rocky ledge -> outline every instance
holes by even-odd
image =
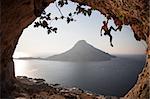
[[[120,99],[120,97],[110,96],[97,95],[92,93],[90,93],[81,89],[73,87],[74,88],[64,88],[59,86],[59,84],[47,84],[44,79],[37,79],[29,78],[25,76],[19,76],[15,77],[17,78],[15,85],[15,88],[13,92],[14,96],[15,99]]]

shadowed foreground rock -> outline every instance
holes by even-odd
[[[31,99],[120,99],[119,97],[111,96],[96,95],[82,90],[83,89],[73,88],[64,88],[60,87],[56,84],[47,85],[49,84],[45,83],[45,80],[41,79],[36,79],[28,78],[24,76],[19,76],[18,75],[17,80],[15,84],[15,91],[13,92],[14,98],[18,99],[22,98],[29,99],[33,98]]]

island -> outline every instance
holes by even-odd
[[[75,61],[79,62],[92,61],[103,61],[112,60],[110,59],[117,57],[112,55],[111,55],[101,50],[96,48],[88,43],[84,40],[81,40],[79,41],[69,50],[63,53],[51,56],[46,58],[47,60],[60,61]]]

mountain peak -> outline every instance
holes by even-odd
[[[84,40],[79,40],[76,44],[76,45],[81,44],[86,44],[88,43]]]
[[[89,49],[90,46],[91,48],[91,45],[84,40],[79,40],[74,46],[72,49],[76,49],[80,50]]]
[[[64,61],[83,61],[81,62],[86,61],[102,61],[109,60],[115,56],[111,56],[111,55],[100,50],[94,47],[88,43],[84,40],[82,40],[78,41],[75,45],[76,46],[74,46],[69,50],[61,54],[55,55],[47,58],[51,60]]]

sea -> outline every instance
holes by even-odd
[[[47,83],[52,84],[60,84],[61,87],[65,87],[69,88],[76,87],[92,93],[104,95],[119,96],[123,96],[133,87],[137,80],[138,76],[138,75],[142,70],[144,66],[145,62],[145,56],[143,55],[116,55],[117,57],[112,59],[108,61],[92,62],[70,62],[58,61],[38,60],[31,60],[33,59],[28,60],[28,59],[24,60],[18,59],[14,59],[15,69],[15,76],[25,76],[33,78],[41,78],[45,79]]]

